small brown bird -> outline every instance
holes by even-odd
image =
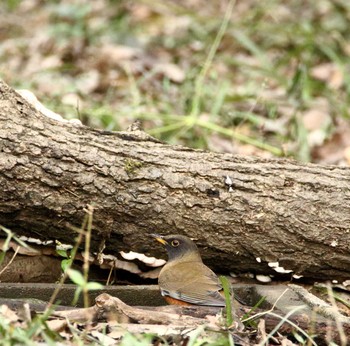
[[[169,304],[184,305],[193,305],[216,306],[222,307],[225,306],[225,300],[221,293],[222,287],[218,278],[214,272],[203,263],[200,254],[196,245],[190,238],[180,235],[173,235],[163,236],[156,234],[151,234],[155,239],[164,245],[168,254],[168,261],[162,269],[159,275],[158,282],[162,295]]]

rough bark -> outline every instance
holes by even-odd
[[[158,256],[162,251],[147,234],[152,233],[181,233],[195,238],[206,262],[217,271],[248,271],[277,274],[267,263],[278,261],[279,266],[313,279],[349,279],[350,273],[350,168],[304,164],[285,159],[263,159],[208,152],[163,144],[140,131],[126,132],[107,132],[52,120],[39,113],[4,83],[0,83],[0,223],[18,233],[45,239],[58,239],[64,242],[74,242],[72,225],[79,226],[84,216],[84,209],[87,204],[95,205],[93,225],[93,243],[95,247],[105,238],[108,253],[130,249]],[[227,176],[232,180],[231,187],[224,183]]]

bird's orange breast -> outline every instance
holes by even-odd
[[[169,296],[165,296],[163,297],[167,303],[171,305],[188,306],[192,306],[194,305],[187,302],[177,299],[173,298]]]

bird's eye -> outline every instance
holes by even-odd
[[[174,248],[175,247],[179,246],[180,242],[179,241],[175,239],[175,240],[172,241],[171,244]]]

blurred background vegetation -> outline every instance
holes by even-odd
[[[125,130],[136,119],[141,120],[145,131],[170,143],[223,152],[245,155],[294,157],[299,160],[331,164],[350,165],[350,75],[350,2],[346,0],[325,0],[313,1],[291,0],[253,0],[221,1],[189,0],[75,0],[50,1],[38,0],[2,0],[0,4],[0,77],[13,88],[31,90],[45,106],[68,119],[79,118],[85,125],[112,130]]]

